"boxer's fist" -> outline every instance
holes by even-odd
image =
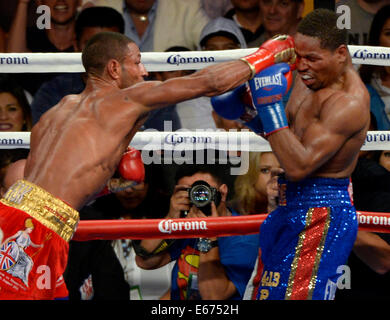
[[[222,117],[229,120],[234,120],[243,123],[253,131],[259,134],[263,134],[263,130],[260,118],[258,116],[257,111],[253,103],[251,93],[249,87],[245,83],[231,91],[225,93],[221,95],[212,97],[211,102],[213,108],[216,113]]]
[[[120,176],[119,178],[111,178],[107,183],[107,185],[94,197],[96,198],[108,195],[109,194],[119,192],[131,187],[135,186],[144,181],[145,175],[145,168],[142,160],[140,151],[137,150],[130,147],[129,146],[125,153],[123,154],[118,166],[117,170]]]
[[[116,193],[127,189],[135,186],[143,182],[145,177],[145,168],[142,159],[140,151],[129,146],[125,153],[123,154],[116,171],[120,174],[120,178],[111,178],[108,183],[107,187],[110,193]]]
[[[245,62],[249,65],[252,72],[251,78],[253,78],[255,74],[274,64],[282,62],[286,62],[290,64],[292,71],[295,67],[296,56],[294,48],[294,41],[292,37],[288,35],[277,35],[262,44],[259,49],[255,52],[240,59]]]
[[[133,148],[129,147],[122,157],[119,163],[118,167],[118,171],[122,178],[126,180],[138,182],[143,182],[145,177],[145,170],[140,151]]]
[[[249,81],[249,84],[253,98],[253,101],[258,111],[264,130],[266,136],[278,130],[288,127],[288,124],[282,101],[283,96],[288,92],[292,82],[292,77],[289,65],[285,63],[281,63],[272,66],[262,71]]]

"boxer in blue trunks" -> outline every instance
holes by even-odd
[[[279,180],[279,207],[271,212],[260,228],[260,240],[259,259],[251,280],[254,287],[251,298],[256,299],[292,300],[321,299],[332,298],[337,281],[337,267],[346,263],[357,234],[357,219],[349,189],[350,176],[355,167],[360,149],[365,139],[369,124],[370,114],[369,96],[353,65],[347,46],[345,29],[338,29],[336,24],[338,16],[334,12],[323,9],[316,9],[307,15],[301,22],[294,38],[295,44],[297,75],[287,104],[284,109],[282,98],[288,90],[292,71],[286,64],[276,64],[258,73],[249,82],[250,90],[262,129],[255,120],[255,131],[264,135],[270,144],[283,169],[283,173]]]
[[[270,213],[260,229],[260,246],[261,260],[258,261],[257,270],[261,270],[256,279],[256,289],[252,294],[253,299],[320,300],[333,298],[335,291],[338,277],[337,268],[345,263],[354,243],[357,232],[357,223],[356,214],[348,188],[350,180],[338,178],[324,178],[308,178],[295,183],[279,177],[280,202],[277,209]]]

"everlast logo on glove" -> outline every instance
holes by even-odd
[[[255,75],[253,79],[249,80],[249,84],[254,104],[258,112],[259,117],[263,126],[263,130],[266,136],[283,128],[288,128],[288,122],[285,113],[282,98],[289,90],[292,80],[291,71],[289,65],[285,63],[279,63],[268,68]]]
[[[282,86],[282,77],[281,73],[279,73],[274,75],[256,78],[254,78],[255,85],[255,89],[257,90],[264,87],[272,85]]]
[[[255,90],[257,90],[261,89],[266,91],[272,94],[272,92],[276,89],[272,86],[277,86],[281,87],[285,85],[282,82],[282,76],[281,72],[276,74],[267,76],[260,77],[256,77],[253,79],[255,86]],[[282,94],[278,94],[270,95],[261,95],[257,97],[257,104],[269,104],[277,102],[281,100],[282,98]]]

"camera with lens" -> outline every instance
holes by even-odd
[[[206,216],[210,216],[212,212],[211,211],[211,202],[214,202],[216,207],[220,204],[221,198],[221,193],[215,188],[210,186],[207,182],[202,180],[199,180],[194,182],[188,190],[188,192],[190,203],[194,205],[203,212]]]

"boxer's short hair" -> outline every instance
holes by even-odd
[[[320,8],[314,10],[305,16],[301,21],[298,26],[297,32],[307,36],[319,38],[321,49],[328,49],[333,51],[341,45],[347,45],[347,31],[345,28],[341,29],[337,28],[337,23],[338,15],[334,12],[327,9]]]
[[[102,75],[103,72],[109,60],[114,59],[120,62],[123,61],[129,49],[128,44],[134,42],[129,38],[121,33],[113,32],[102,32],[93,36],[87,43],[82,53],[82,62],[85,69],[88,74]]]

